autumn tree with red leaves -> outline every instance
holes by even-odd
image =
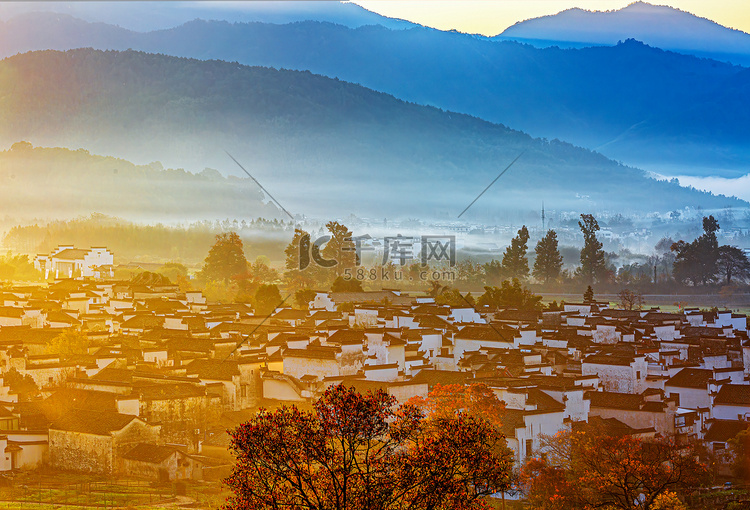
[[[502,425],[502,417],[506,406],[501,402],[490,388],[480,382],[469,385],[455,384],[441,384],[437,383],[426,397],[412,397],[407,403],[418,407],[424,411],[428,417],[437,418],[445,418],[457,415],[459,413],[466,413],[475,418],[486,420],[489,424],[499,430]]]
[[[232,473],[225,481],[233,493],[224,506],[225,510],[285,509],[306,510],[473,509],[485,507],[484,497],[509,488],[512,461],[504,455],[504,440],[489,423],[464,413],[444,418],[426,419],[420,408],[410,405],[398,406],[394,398],[381,391],[361,395],[353,389],[339,385],[329,388],[315,404],[313,411],[305,412],[293,407],[283,407],[275,411],[262,411],[252,420],[241,425],[231,433],[231,446],[237,460]]]
[[[648,510],[653,508],[660,496],[681,489],[698,486],[704,481],[708,473],[706,467],[698,461],[695,450],[690,445],[678,445],[669,438],[658,438],[646,440],[626,435],[616,436],[598,433],[595,429],[574,431],[565,431],[544,439],[540,456],[527,460],[521,474],[521,480],[528,500],[533,508],[550,510],[563,509],[608,508],[628,510]]]

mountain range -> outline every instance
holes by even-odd
[[[663,49],[748,66],[750,62],[750,34],[723,26],[715,22],[672,7],[654,5],[639,1],[619,10],[605,11],[590,11],[578,8],[568,9],[556,14],[517,22],[497,36],[497,40],[518,40],[540,47],[556,46],[563,47],[577,47],[595,45],[614,45],[627,39],[635,39],[649,45]]]
[[[173,0],[161,1],[146,0],[135,2],[104,1],[48,2],[0,2],[0,20],[8,20],[17,16],[44,12],[72,16],[89,22],[109,24],[140,32],[144,32],[175,27],[195,19],[218,20],[233,22],[260,22],[280,24],[311,20],[333,23],[353,28],[369,25],[379,25],[392,29],[410,28],[416,25],[407,21],[382,16],[353,3],[325,0],[262,0],[222,2],[210,2]]]
[[[379,26],[349,27],[314,21],[285,24],[192,21],[171,29],[141,33],[99,23],[90,23],[60,14],[30,14],[7,21],[0,29],[0,56],[36,49],[68,49],[80,47],[123,50],[130,48],[148,52],[203,59],[218,59],[241,64],[308,71],[355,83],[413,102],[471,115],[545,138],[563,140],[595,150],[627,164],[666,175],[711,175],[729,177],[744,175],[750,163],[750,111],[746,105],[750,86],[750,69],[662,50],[630,39],[616,45],[576,49],[540,48],[511,41],[497,41],[421,27],[394,30]]]
[[[209,167],[240,177],[236,190],[228,195],[219,176],[214,187],[206,185],[204,176],[177,171],[168,186],[152,167],[132,167],[127,175],[139,176],[144,195],[136,201],[114,197],[123,185],[113,174],[113,161],[79,173],[74,164],[56,168],[55,161],[0,167],[5,183],[22,175],[29,196],[17,198],[19,209],[24,201],[70,189],[72,194],[58,200],[112,202],[105,213],[129,218],[133,216],[111,208],[172,210],[186,217],[200,216],[211,204],[222,212],[237,206],[237,216],[254,215],[262,196],[226,153],[230,153],[291,213],[343,218],[350,213],[376,218],[415,215],[452,221],[514,158],[519,160],[462,218],[468,220],[497,220],[510,211],[535,210],[543,200],[549,210],[648,211],[696,207],[747,207],[747,202],[680,187],[676,183],[652,180],[641,170],[625,166],[596,153],[556,140],[543,140],[475,117],[411,103],[341,80],[298,71],[243,66],[238,63],[181,58],[131,51],[122,52],[81,49],[64,52],[50,51],[31,52],[0,60],[0,109],[5,119],[0,125],[0,144],[9,145],[22,139],[36,146],[82,147],[93,153],[125,158],[139,165],[160,159],[167,167],[191,169]],[[30,150],[27,145],[15,145],[5,158]],[[247,191],[252,210],[241,209],[241,197]]]

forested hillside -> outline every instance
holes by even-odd
[[[225,177],[215,170],[207,169],[194,173],[181,169],[164,169],[159,162],[143,165],[136,165],[124,159],[95,155],[84,149],[46,148],[34,147],[28,142],[17,142],[5,151],[0,151],[0,199],[4,213],[19,220],[35,218],[68,218],[94,212],[143,221],[190,221],[230,217],[251,218],[257,217],[280,218],[278,209],[266,199],[256,185],[249,178]]]
[[[626,211],[670,210],[687,206],[710,208],[746,205],[742,201],[717,197],[648,178],[642,171],[613,162],[602,155],[555,140],[533,139],[526,134],[465,115],[412,104],[360,86],[304,72],[286,71],[215,61],[202,61],[129,51],[119,52],[86,49],[63,52],[47,51],[22,54],[0,61],[0,109],[5,117],[0,127],[0,140],[6,145],[25,139],[36,145],[83,147],[93,152],[127,158],[140,164],[156,161],[195,172],[211,166],[226,174],[244,175],[224,152],[233,154],[292,212],[339,218],[350,213],[380,217],[418,213],[424,217],[455,218],[498,173],[521,153],[521,158],[487,195],[473,207],[467,219],[492,219],[503,210],[520,207],[536,210],[543,199],[550,207],[597,210],[619,207]],[[81,212],[146,215],[150,211],[175,213],[181,218],[202,218],[214,209],[218,217],[273,216],[256,212],[258,193],[249,180],[226,180],[215,173],[166,172],[143,166],[120,175],[117,161],[93,158],[80,176],[72,163],[53,171],[54,161],[38,160],[39,151],[19,146],[1,155],[4,180],[16,175],[40,184],[17,190],[30,196],[14,198],[18,208],[51,191],[61,197],[53,208],[78,207]],[[89,155],[70,152],[68,163]],[[138,190],[130,199],[127,193],[131,184]]]
[[[575,49],[538,48],[510,41],[502,42],[420,27],[406,30],[390,30],[378,25],[355,28],[313,21],[280,25],[264,23],[234,23],[196,20],[174,28],[144,33],[129,32],[118,27],[86,23],[67,17],[40,15],[6,22],[0,37],[0,55],[12,55],[19,51],[89,47],[122,50],[130,49],[203,59],[216,59],[243,64],[310,71],[366,86],[404,100],[469,114],[538,136],[559,139],[599,151],[617,161],[670,175],[743,175],[750,161],[746,138],[750,123],[745,105],[750,80],[745,68],[666,51],[623,37],[616,46]]]

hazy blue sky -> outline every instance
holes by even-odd
[[[391,17],[401,18],[428,26],[446,30],[453,29],[470,33],[478,33],[491,36],[498,34],[518,21],[556,13],[566,9],[577,7],[589,10],[618,10],[630,4],[633,0],[357,0],[356,3],[374,12]],[[659,5],[668,5],[714,21],[728,27],[750,32],[750,0],[673,0],[650,2]]]

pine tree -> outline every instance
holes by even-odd
[[[596,233],[600,228],[596,219],[590,214],[581,214],[581,219],[579,225],[584,237],[584,245],[580,255],[581,266],[580,273],[585,284],[590,284],[603,279],[606,269],[604,252],[602,248],[602,243],[596,238]]]
[[[511,245],[505,250],[502,262],[503,273],[506,278],[526,278],[529,274],[528,260],[526,254],[528,249],[527,244],[529,237],[529,233],[526,226],[522,226],[518,231],[516,236],[511,241]]]
[[[549,230],[545,236],[537,244],[535,249],[536,257],[533,269],[533,276],[538,279],[546,283],[559,277],[562,266],[563,258],[559,252],[557,235],[554,230]]]
[[[589,285],[583,295],[584,303],[589,303],[594,302],[594,292],[591,286],[592,285]]]

